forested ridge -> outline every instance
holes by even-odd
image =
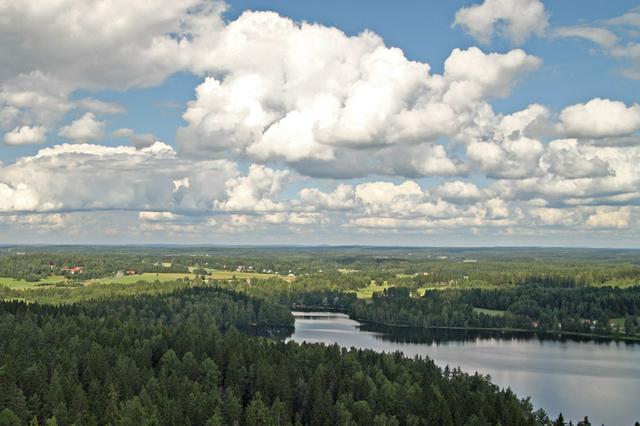
[[[512,392],[499,389],[484,377],[448,370],[444,373],[429,360],[409,360],[401,356],[323,346],[280,342],[242,334],[238,329],[252,324],[273,325],[292,324],[287,308],[230,291],[208,286],[178,290],[168,294],[117,298],[59,306],[11,301],[0,302],[0,424],[148,424],[186,425],[245,424],[249,425],[324,424],[392,425],[397,424],[488,424],[531,425],[547,422],[543,412],[534,413],[528,402],[519,400]]]

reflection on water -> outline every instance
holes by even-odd
[[[523,332],[504,332],[434,329],[424,330],[389,328],[363,324],[350,319],[347,315],[325,312],[294,312],[296,328],[290,340],[322,343],[388,352],[402,351],[407,357],[428,356],[441,366],[461,367],[464,372],[487,374],[500,386],[510,387],[520,396],[530,396],[535,407],[543,408],[554,418],[561,410],[565,418],[577,420],[587,414],[594,424],[620,425],[631,424],[640,419],[640,344],[602,340],[596,341],[583,338],[563,337]]]

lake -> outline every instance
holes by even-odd
[[[640,344],[610,341],[597,341],[585,339],[557,338],[528,333],[477,332],[461,330],[410,330],[382,328],[360,323],[343,314],[323,312],[293,312],[295,319],[295,330],[290,339],[297,342],[323,343],[386,352],[402,351],[406,357],[427,356],[440,366],[460,367],[463,371],[491,376],[493,382],[503,387],[509,387],[520,397],[530,396],[534,407],[544,409],[554,420],[561,411],[566,420],[580,420],[587,414],[593,425],[631,425],[640,418]]]

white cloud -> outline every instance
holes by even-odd
[[[112,132],[111,136],[118,138],[125,138],[129,139],[132,144],[138,148],[144,148],[150,146],[159,139],[153,134],[151,133],[144,133],[140,134],[136,133],[130,128],[121,128]]]
[[[8,145],[22,145],[41,144],[46,141],[46,128],[42,126],[20,126],[4,134],[4,142]]]
[[[596,156],[591,153],[582,152],[578,147],[576,140],[556,140],[549,144],[547,153],[541,159],[541,167],[552,174],[570,179],[596,177],[603,177],[611,175],[612,173],[607,162]]]
[[[75,120],[71,123],[61,128],[59,132],[59,136],[70,140],[76,143],[84,143],[103,138],[104,136],[105,122],[97,120],[95,114],[91,112],[87,112],[81,117]]]
[[[224,182],[237,175],[236,165],[225,160],[205,161],[185,161],[180,159],[170,146],[158,142],[147,148],[139,149],[123,146],[113,147],[85,144],[67,144],[41,149],[36,155],[22,158],[9,166],[0,167],[0,194],[3,201],[0,211],[6,212],[19,211],[40,212],[86,210],[137,210],[191,212],[200,212],[213,210],[214,200],[224,196]],[[174,181],[189,178],[189,186],[176,191]]]
[[[634,104],[628,107],[623,102],[606,99],[596,98],[582,104],[573,105],[563,109],[560,115],[562,130],[567,137],[598,138],[625,136],[640,130],[640,105]]]
[[[599,53],[607,55],[620,61],[620,66],[615,73],[631,79],[640,79],[640,43],[637,42],[638,32],[636,27],[640,27],[640,14],[636,8],[620,16],[602,21],[598,21],[596,25],[580,25],[559,27],[552,32],[552,37],[565,37],[580,38],[591,41],[601,48]]]
[[[634,204],[640,203],[638,191],[640,184],[640,171],[636,166],[640,161],[640,146],[618,146],[604,147],[587,143],[574,139],[552,141],[549,145],[549,151],[541,158],[541,167],[545,173],[518,180],[500,180],[490,185],[490,191],[508,200],[527,200],[540,199],[557,206],[580,206]],[[571,160],[579,158],[575,164],[561,164],[567,157]],[[606,162],[608,173],[603,172]],[[554,156],[559,156],[558,160],[550,159]],[[554,165],[553,160],[561,163]]]
[[[522,110],[506,116],[498,116],[489,114],[473,128],[460,136],[462,141],[467,144],[466,152],[468,159],[486,175],[493,178],[518,179],[540,175],[539,164],[539,159],[543,155],[545,148],[542,142],[535,135],[537,126],[546,121],[549,115],[549,111],[541,105],[533,104]]]
[[[222,3],[197,0],[178,0],[167,3],[161,2],[148,2],[133,4],[124,0],[116,0],[106,3],[95,0],[84,1],[64,0],[42,3],[25,2],[18,0],[8,0],[0,3],[0,14],[3,18],[3,24],[0,28],[0,38],[4,41],[0,47],[0,79],[39,70],[50,77],[84,88],[126,88],[134,86],[147,86],[156,84],[174,72],[185,67],[184,51],[190,46],[188,36],[198,36],[217,30],[222,24],[220,13],[224,7]]]
[[[8,215],[0,217],[0,222],[4,222],[9,224],[14,227],[21,228],[34,229],[39,233],[65,229],[69,224],[68,218],[66,214],[57,214],[37,214],[15,215]]]
[[[608,20],[605,22],[609,25],[626,26],[636,27],[640,27],[640,9],[636,8],[620,16]]]
[[[124,0],[105,2],[98,0],[62,0],[50,2],[24,2],[20,0],[7,0],[0,3],[0,39],[4,41],[0,45],[0,124],[7,129],[20,125],[39,125],[50,126],[60,120],[66,112],[75,107],[101,114],[122,112],[122,107],[91,99],[69,100],[69,94],[78,89],[123,89],[156,85],[175,72],[191,68],[194,58],[202,57],[207,44],[224,26],[221,15],[226,7],[223,2],[203,0],[179,0],[168,2],[145,2],[134,4]]]
[[[495,113],[489,101],[509,96],[522,76],[540,67],[541,60],[518,49],[500,53],[486,53],[475,47],[452,50],[440,74],[433,74],[429,64],[411,60],[369,30],[352,37],[335,28],[296,22],[271,12],[245,12],[238,19],[224,23],[221,3],[202,0],[182,0],[161,4],[61,0],[41,5],[10,0],[1,3],[0,50],[0,122],[6,144],[42,143],[70,112],[79,118],[60,129],[60,135],[78,143],[53,146],[0,167],[0,222],[16,229],[83,233],[73,222],[89,223],[105,234],[123,232],[137,236],[224,233],[276,229],[286,232],[335,229],[370,230],[374,235],[389,232],[529,232],[535,227],[603,233],[637,230],[640,189],[639,106],[600,98],[563,109],[557,120],[545,106],[534,104],[510,114]],[[128,139],[133,146],[108,146],[88,144],[105,136],[104,115],[124,113],[123,106],[75,94],[109,89],[124,89],[154,85],[183,69],[203,77],[184,113],[185,126],[178,132],[179,153],[150,134],[121,127],[110,136]],[[458,11],[455,24],[486,43],[498,32],[519,44],[547,29],[547,14],[539,1],[488,0]],[[607,48],[606,54],[628,62],[627,76],[637,74],[640,48],[616,26],[635,26],[635,11],[601,25],[557,28],[551,34],[557,37],[581,37]],[[314,178],[362,178],[348,182]],[[246,173],[239,173],[235,160],[244,167],[252,162]],[[115,216],[123,223],[109,224]],[[420,179],[434,176],[455,178]]]
[[[106,102],[100,100],[89,98],[84,98],[76,102],[77,108],[83,109],[92,112],[96,114],[112,114],[110,115],[122,114],[126,112],[126,109],[122,106],[116,103]]]
[[[575,210],[565,208],[563,209],[557,208],[537,207],[529,210],[529,213],[544,225],[555,226],[555,225],[570,226],[575,226],[580,219]]]
[[[397,185],[390,182],[370,182],[357,185],[355,189],[355,194],[357,199],[364,204],[366,212],[370,214],[379,214],[383,212],[396,212],[399,214],[410,214],[415,210],[415,206],[421,202],[425,196],[420,186],[413,181],[406,181],[401,184]]]
[[[248,172],[247,176],[231,179],[225,183],[227,199],[220,201],[216,199],[215,207],[220,210],[234,212],[259,212],[280,211],[285,209],[284,205],[269,198],[276,195],[282,188],[283,183],[289,173],[286,169],[281,171],[271,169],[261,165],[251,165]]]
[[[476,185],[470,182],[456,181],[449,181],[444,183],[434,190],[434,192],[447,201],[455,203],[467,203],[476,201],[482,198],[482,194]]]
[[[611,48],[608,52],[612,57],[626,61],[627,65],[618,70],[618,73],[628,78],[635,79],[640,79],[640,43],[636,42],[631,42],[624,45],[618,45]]]
[[[487,108],[484,98],[505,96],[523,75],[539,66],[540,60],[519,50],[501,54],[486,54],[478,49],[454,50],[446,62],[444,75],[432,75],[428,64],[408,60],[399,49],[387,47],[378,36],[370,32],[350,37],[336,29],[308,23],[299,24],[270,12],[245,12],[237,20],[230,22],[210,50],[196,65],[210,74],[196,90],[196,99],[190,102],[183,116],[188,125],[179,130],[178,139],[184,152],[196,156],[248,156],[257,162],[284,161],[301,173],[315,176],[348,177],[363,176],[377,172],[416,175],[453,175],[461,171],[455,159],[450,157],[444,146],[434,143],[438,138],[454,135],[473,123],[478,112]]]
[[[20,126],[50,126],[59,120],[74,107],[74,103],[68,99],[71,88],[68,84],[48,76],[39,71],[34,71],[27,74],[23,74],[4,80],[0,79],[0,125],[5,129]]]
[[[603,207],[601,208],[597,208],[595,213],[588,217],[586,224],[588,227],[595,228],[626,228],[629,226],[631,213],[630,207],[625,207],[613,208]]]
[[[306,188],[299,191],[299,198],[302,208],[312,206],[320,208],[324,210],[339,210],[350,209],[355,206],[355,195],[352,185],[339,184],[334,191],[330,193],[326,193],[316,188]]]
[[[502,97],[508,95],[514,85],[522,75],[539,67],[542,61],[538,58],[527,54],[522,49],[516,49],[504,54],[494,53],[486,54],[476,47],[472,47],[466,50],[455,48],[445,62],[445,78],[452,83],[449,92],[445,98],[453,96],[452,91],[468,91],[467,96],[473,99],[480,99],[486,97]],[[463,92],[455,95],[463,96]]]
[[[538,0],[484,0],[483,3],[462,8],[456,12],[454,26],[460,26],[479,42],[488,44],[496,31],[503,36],[509,38],[514,44],[521,44],[533,34],[543,35],[548,25],[548,15],[542,2]]]
[[[603,47],[613,47],[618,41],[617,36],[607,29],[598,27],[584,26],[566,26],[555,28],[552,33],[552,37],[573,38],[580,38],[588,40]]]
[[[143,221],[149,221],[153,222],[162,221],[169,221],[173,220],[177,217],[174,213],[167,211],[143,211],[139,213],[139,219]]]

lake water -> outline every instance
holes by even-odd
[[[322,312],[295,312],[295,330],[290,339],[299,342],[314,342],[386,352],[402,351],[407,357],[428,356],[440,366],[460,367],[463,371],[491,376],[493,382],[503,387],[510,387],[520,397],[530,396],[534,407],[544,409],[554,420],[561,411],[566,420],[578,420],[588,415],[593,425],[631,425],[640,419],[640,344],[623,342],[565,339],[542,337],[533,333],[500,333],[447,330],[416,330],[383,329],[359,323],[342,314]]]

